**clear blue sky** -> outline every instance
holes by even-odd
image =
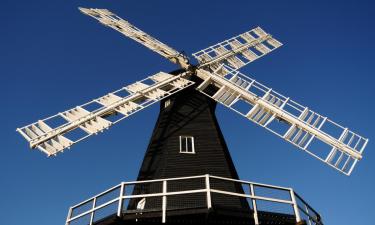
[[[375,70],[374,64],[375,36],[375,7],[373,1],[301,1],[197,1],[141,1],[49,1],[45,0],[25,1],[2,0],[0,4],[0,94],[2,98],[1,110],[0,203],[0,223],[5,225],[32,224],[39,225],[64,224],[68,207],[122,181],[127,181],[135,179],[158,113],[158,106],[145,110],[101,135],[95,136],[55,158],[47,158],[41,152],[29,150],[26,142],[15,132],[16,128],[80,104],[161,70],[167,72],[177,67],[158,55],[98,23],[92,19],[79,13],[77,6],[108,8],[174,48],[191,53],[255,27],[260,26],[283,42],[284,46],[273,53],[249,65],[243,71],[265,84],[371,139],[362,160],[350,178],[342,175],[269,133],[222,107],[218,107],[217,114],[240,177],[247,180],[292,187],[321,213],[327,225],[372,225],[375,197],[375,155],[373,149],[374,126]]]

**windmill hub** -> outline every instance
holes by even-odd
[[[139,43],[181,67],[181,69],[170,73],[160,72],[76,107],[17,129],[20,134],[29,142],[31,148],[37,148],[49,156],[55,156],[73,145],[109,128],[113,125],[154,104],[160,102],[160,112],[136,182],[124,182],[98,195],[70,208],[66,225],[74,224],[81,219],[88,218],[83,224],[126,224],[134,222],[161,223],[159,222],[190,223],[197,222],[239,224],[303,224],[303,217],[310,224],[322,224],[319,214],[291,189],[239,180],[227,146],[215,115],[216,102],[221,104],[272,133],[333,168],[349,176],[360,159],[369,140],[363,137],[281,94],[240,72],[242,67],[272,52],[283,45],[279,41],[259,27],[253,29],[197,52],[193,54],[199,64],[192,65],[187,56],[163,43],[106,9],[79,8],[80,11]],[[274,211],[261,207],[264,202],[288,205],[290,211]],[[286,193],[289,198],[274,197],[259,193],[261,189]],[[104,217],[100,217],[100,210],[116,205],[114,210]],[[115,197],[103,203],[101,199],[116,192]]]

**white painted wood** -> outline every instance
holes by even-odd
[[[54,155],[96,133],[101,132],[131,115],[155,103],[168,96],[192,85],[195,82],[185,79],[191,74],[185,73],[175,76],[160,72],[141,81],[132,84],[82,105],[39,121],[16,130],[30,143],[31,148],[37,147],[49,156]],[[81,134],[74,141],[62,136],[71,132],[76,129],[80,129],[85,132]],[[104,118],[113,114],[115,112],[119,112],[122,116],[112,122]],[[53,128],[49,124],[51,119],[59,119],[63,121],[61,125]],[[94,103],[98,103],[103,106],[89,112],[85,107]],[[120,97],[119,93],[125,93],[129,93],[124,97]],[[151,80],[154,84],[146,86],[144,82],[150,83]]]
[[[296,222],[300,221],[302,217],[301,215],[310,219],[314,222],[320,222],[316,220],[320,215],[290,188],[264,184],[215,176],[207,174],[206,175],[150,180],[128,182],[124,182],[94,196],[84,201],[69,208],[66,224],[68,225],[88,215],[94,215],[94,213],[116,203],[119,206],[113,210],[116,210],[119,216],[120,209],[124,199],[142,199],[138,203],[136,208],[138,209],[141,215],[148,198],[162,198],[162,206],[159,210],[161,213],[161,218],[163,223],[167,222],[167,214],[168,210],[167,205],[167,200],[168,196],[174,196],[174,200],[178,197],[184,198],[188,194],[206,193],[205,197],[201,196],[207,201],[207,208],[210,209],[212,207],[211,198],[212,193],[216,193],[228,197],[243,198],[247,198],[252,201],[255,224],[259,224],[257,201],[293,206],[294,211],[294,215],[296,218]],[[121,190],[125,189],[127,185],[133,186],[139,184],[145,184],[162,183],[162,191],[149,192],[145,193],[127,195],[125,196]],[[184,180],[188,181],[191,180],[201,179],[201,182],[205,183],[204,187],[197,187],[190,190],[185,190],[182,186],[180,190],[167,191],[168,181]],[[246,193],[234,191],[235,192],[228,191],[224,188],[215,185],[211,187],[211,183],[215,183],[215,180],[229,182],[238,185],[246,185],[250,187],[250,193]],[[290,195],[290,200],[283,197],[279,198],[275,197],[271,194],[262,193],[259,195],[255,192],[255,188],[271,190],[282,192]],[[108,199],[99,205],[93,205],[93,207],[89,209],[84,208],[87,203],[95,201],[98,197]],[[111,194],[115,190],[120,190],[119,196],[112,196]],[[73,216],[72,211],[78,211],[81,213]],[[105,198],[108,194],[111,198]],[[93,223],[98,222],[93,219]]]
[[[258,212],[257,206],[256,199],[252,199],[253,210],[253,214],[254,220],[255,225],[259,225]],[[250,186],[250,194],[254,196],[256,196],[254,188],[254,185],[252,184],[248,185]]]
[[[197,52],[192,55],[200,62],[199,68],[209,68],[213,69],[218,68],[221,64],[225,64],[233,68],[238,69],[259,58],[282,46],[280,42],[274,39],[271,35],[267,33],[259,27],[219,43]],[[250,49],[253,47],[259,51],[261,55],[258,55]],[[268,42],[273,48],[271,49],[261,43]],[[227,71],[221,68],[221,75],[225,75]],[[237,55],[242,55],[243,57],[241,60]],[[255,33],[258,37],[256,37],[251,33]]]
[[[131,24],[127,21],[121,18],[115,14],[106,9],[80,8],[79,9],[82,13],[91,17],[97,20],[101,23],[119,32],[127,37],[132,39],[137,42],[154,51],[171,61],[171,62],[179,64],[182,67],[186,69],[189,67],[188,60],[186,56],[163,43]]]
[[[131,93],[134,93],[142,91],[148,88],[150,86],[140,82],[136,82],[136,83],[126,86],[125,89]]]
[[[167,195],[166,197],[167,189],[167,182],[165,179],[163,182],[163,189],[162,206],[162,223],[166,223],[166,219],[167,203]]]
[[[337,138],[329,131],[324,130],[326,125],[330,125],[342,130],[346,129],[338,124],[285,97],[235,70],[240,68],[282,46],[280,42],[259,27],[209,47],[193,54],[201,64],[194,66],[190,65],[186,56],[161,42],[106,9],[94,9],[80,8],[81,12],[93,18],[154,51],[173,62],[178,64],[187,71],[177,76],[161,72],[80,106],[74,108],[21,128],[16,129],[30,144],[31,148],[38,148],[48,155],[53,155],[88,137],[101,131],[152,104],[193,84],[194,83],[185,78],[196,75],[205,81],[197,89],[202,92],[211,84],[218,87],[219,91],[210,97],[230,108],[310,154],[342,172],[349,175],[360,158],[369,140],[347,129],[344,136]],[[318,139],[333,148],[327,156],[319,156],[311,150],[309,146]],[[79,128],[86,133],[74,141],[62,136],[69,133]],[[276,120],[288,125],[287,131],[282,133],[271,127]],[[238,101],[243,101],[250,106],[250,110],[246,112],[240,112],[234,108]],[[93,103],[99,103],[102,107],[89,111],[84,108]],[[49,121],[53,119],[61,119],[65,122],[53,127]],[[120,118],[111,122],[106,117],[120,113]],[[296,115],[286,106],[300,113]],[[333,160],[336,154],[340,154],[337,160]],[[121,92],[128,93],[125,97]],[[264,94],[254,94],[259,92]]]
[[[319,140],[323,143],[337,150],[343,156],[347,155],[352,158],[351,166],[362,158],[361,150],[366,143],[366,139],[354,133],[358,139],[358,143],[353,147],[349,146],[344,142],[346,135],[343,135],[343,138],[335,138],[333,134],[329,133],[331,130],[324,130],[323,125],[329,123],[337,129],[345,130],[345,128],[332,121],[285,97],[237,71],[233,70],[228,74],[224,76],[214,74],[200,68],[196,74],[203,79],[209,79],[213,85],[217,86],[221,94],[215,93],[211,98],[223,104],[277,135],[283,138],[294,145],[345,174],[349,176],[351,171],[346,168],[352,168],[345,165],[345,170],[340,166],[341,162],[344,158],[340,156],[339,160],[332,163],[326,160],[326,156],[322,156],[316,153],[317,149],[310,149],[311,142],[315,140]],[[230,106],[226,105],[222,99],[216,96],[223,96],[223,93],[238,93],[241,99],[248,103],[251,109],[245,114],[242,113]],[[289,125],[289,129],[284,134],[270,127],[268,122],[264,127],[265,121],[269,118],[271,114],[280,121]],[[253,83],[251,88],[255,88],[264,93],[263,96],[258,96],[252,92],[252,89],[244,89],[235,82],[234,76],[239,76],[243,79]],[[283,104],[275,104],[275,99],[279,99]],[[291,109],[300,112],[298,116],[293,113]],[[198,90],[205,93],[203,88]],[[288,105],[288,109],[284,108]],[[308,136],[310,138],[307,142]]]

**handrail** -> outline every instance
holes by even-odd
[[[157,210],[162,212],[162,222],[165,223],[167,218],[167,198],[170,196],[177,196],[191,194],[206,193],[206,206],[209,210],[212,206],[211,194],[213,193],[230,196],[234,196],[244,198],[248,198],[252,201],[255,224],[259,224],[258,217],[257,201],[264,201],[285,204],[292,206],[296,222],[301,222],[301,213],[307,216],[309,224],[322,225],[319,214],[297,194],[290,188],[264,184],[215,176],[206,174],[206,175],[173,178],[149,180],[141,181],[123,182],[100,193],[88,199],[69,208],[69,212],[66,221],[66,225],[70,225],[74,221],[76,221],[90,214],[90,220],[89,225],[93,225],[95,221],[95,212],[117,202],[117,212],[112,212],[120,217],[122,212],[127,210],[123,203],[129,200],[142,198],[143,199],[159,197],[162,202],[162,208]],[[243,192],[234,192],[226,190],[220,190],[220,188],[214,186],[214,180],[219,180],[242,184],[249,185],[250,191],[249,193]],[[202,187],[179,190],[168,191],[168,184],[174,181],[189,180],[193,180],[196,179],[202,179]],[[161,189],[156,192],[138,193],[134,193],[135,187],[131,190],[134,192],[129,195],[125,193],[126,187],[130,186],[134,186],[138,184],[154,184],[159,182]],[[254,187],[257,187],[282,191],[286,193],[289,193],[290,199],[272,197],[263,195],[261,196],[255,193]],[[96,203],[97,199],[114,191],[118,189],[120,193],[116,196],[97,206]],[[73,213],[91,202],[92,206],[77,215]],[[298,201],[295,199],[297,199],[304,205],[298,205]],[[137,207],[137,210],[143,211],[143,209]]]
[[[303,198],[296,193],[295,192],[296,197],[310,209],[317,215],[319,215],[319,213],[314,210]]]
[[[251,182],[242,180],[238,180],[230,178],[221,177],[210,175],[208,176],[211,178],[223,180],[236,182],[241,183],[248,184],[252,184],[256,186],[270,188],[278,189],[283,190],[289,191],[291,189],[289,188],[279,186],[264,184],[255,182]]]

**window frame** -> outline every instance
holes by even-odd
[[[195,154],[196,152],[195,153],[195,148],[194,137],[190,135],[180,135],[179,138],[179,143],[180,141],[179,145],[180,149],[179,153],[186,154]],[[186,140],[190,139],[191,141],[191,151],[187,151],[189,150],[188,145],[189,142]],[[185,149],[185,151],[183,151],[183,140],[184,140],[186,144]]]
[[[172,100],[168,99],[164,102],[164,108],[166,108],[170,106],[171,105],[171,101]]]

